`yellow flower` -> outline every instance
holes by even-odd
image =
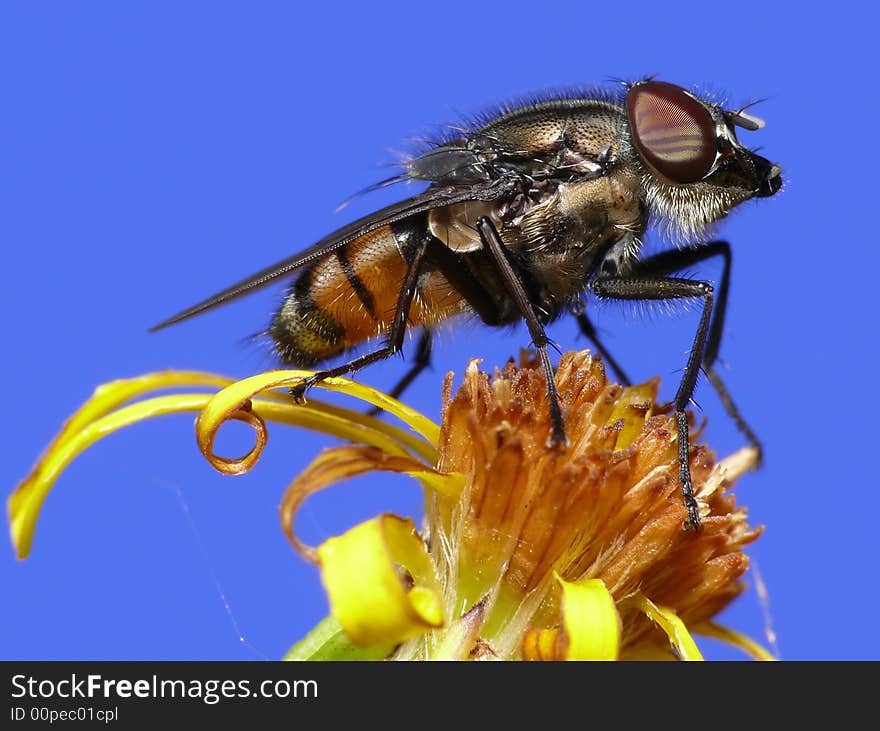
[[[701,658],[691,632],[717,636],[762,659],[770,655],[750,640],[710,620],[744,589],[741,579],[749,564],[741,548],[759,536],[728,490],[738,476],[755,465],[755,453],[747,448],[718,463],[701,444],[691,449],[691,468],[704,526],[698,533],[683,530],[686,514],[677,478],[676,431],[672,417],[655,404],[657,381],[628,388],[606,382],[603,366],[586,352],[564,354],[556,375],[571,445],[563,451],[546,447],[549,430],[543,374],[530,360],[498,370],[492,380],[472,361],[455,396],[450,375],[445,384],[442,428],[382,393],[344,379],[329,379],[320,387],[344,392],[387,410],[409,426],[410,432],[357,412],[310,399],[307,405],[294,405],[283,391],[310,374],[300,371],[274,371],[236,382],[205,374],[171,372],[105,385],[72,419],[9,501],[13,541],[20,556],[27,555],[41,503],[66,464],[83,448],[110,431],[158,413],[196,410],[198,446],[217,470],[237,475],[255,466],[266,440],[266,419],[333,433],[351,444],[325,450],[292,482],[281,503],[282,524],[297,551],[320,567],[333,614],[288,653],[288,658],[535,659]],[[341,480],[375,470],[409,473],[421,482],[426,499],[423,527],[392,515],[381,515],[313,548],[295,537],[295,513],[308,496]],[[255,428],[258,443],[248,455],[233,461],[212,453],[219,426],[234,417]],[[162,396],[123,406],[127,400],[152,390],[187,385],[226,386],[220,393]]]

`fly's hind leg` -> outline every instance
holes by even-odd
[[[401,351],[408,321],[409,313],[415,294],[425,258],[428,242],[428,237],[421,237],[415,245],[411,253],[406,274],[399,295],[394,315],[387,338],[386,343],[383,347],[354,359],[342,365],[326,370],[318,372],[291,388],[291,394],[296,401],[302,402],[308,389],[328,378],[337,377],[355,372],[373,363],[386,359]]]

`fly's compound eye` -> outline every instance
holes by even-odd
[[[660,173],[676,183],[684,184],[700,180],[708,174],[716,158],[717,148],[714,122],[708,110],[680,87],[666,82],[648,81],[633,86],[627,94],[626,105],[633,140],[642,158]]]

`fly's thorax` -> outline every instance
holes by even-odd
[[[554,194],[545,201],[527,211],[514,229],[507,232],[506,240],[528,269],[531,277],[540,287],[542,300],[552,304],[551,309],[559,310],[581,295],[599,259],[618,242],[624,239],[629,242],[626,249],[629,254],[634,253],[645,224],[639,196],[639,179],[623,171],[605,177],[591,180],[576,180],[560,185]]]
[[[547,160],[566,167],[570,173],[587,172],[576,169],[579,161],[594,161],[616,143],[625,124],[623,109],[610,98],[602,98],[563,98],[527,104],[503,114],[471,135],[469,142],[470,147],[491,150],[502,162],[520,160],[524,162]],[[562,157],[554,161],[552,157],[558,154]]]

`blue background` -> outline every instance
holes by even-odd
[[[381,176],[407,138],[525,91],[653,74],[676,83],[725,90],[733,105],[767,97],[754,111],[769,122],[764,130],[740,136],[782,166],[786,189],[774,198],[742,206],[720,230],[735,246],[733,286],[723,350],[730,389],[767,447],[766,468],[741,480],[736,493],[767,534],[749,550],[768,588],[772,623],[785,659],[879,658],[880,638],[869,621],[878,598],[876,339],[877,69],[873,48],[877,18],[867,4],[668,2],[659,3],[417,3],[297,6],[293,3],[4,3],[0,23],[0,123],[3,350],[2,485],[10,492],[66,418],[102,381],[168,367],[205,369],[243,376],[272,366],[265,351],[243,340],[263,328],[280,294],[278,287],[161,334],[147,336],[145,328],[176,310],[315,241],[345,221],[405,193],[387,190],[334,214],[338,202]],[[227,479],[213,472],[195,450],[191,418],[180,416],[137,426],[104,441],[75,461],[47,500],[31,557],[23,563],[0,551],[0,656],[5,658],[274,659],[327,612],[317,573],[291,552],[278,526],[277,505],[285,485],[330,439],[277,427],[262,461],[248,476]],[[636,378],[663,375],[665,395],[673,393],[697,313],[641,318],[624,306],[594,308],[609,345]],[[382,477],[359,479],[313,498],[299,521],[305,538],[318,541],[385,509],[417,516],[420,496],[413,482]],[[441,375],[478,355],[494,366],[528,343],[527,333],[464,329],[447,331],[436,351],[433,372],[413,387],[406,401],[437,419]],[[743,443],[705,381],[696,395],[709,421],[708,440],[722,454]],[[765,636],[766,614],[753,588],[725,614],[726,622],[759,638]],[[360,379],[388,388],[405,366],[398,360],[368,369]],[[550,334],[566,348],[583,347],[573,322],[563,321]],[[236,453],[251,438],[245,428],[231,427],[220,448]],[[715,279],[719,270],[709,265],[694,272]]]

